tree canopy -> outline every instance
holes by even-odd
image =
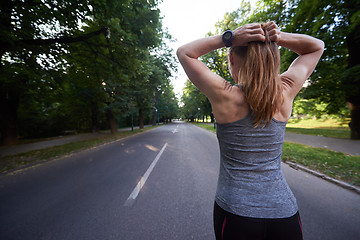
[[[213,122],[214,118],[212,111],[210,102],[209,101],[204,94],[203,94],[188,80],[187,79],[184,89],[181,101],[184,105],[182,109],[182,115],[184,118],[189,119],[192,121],[197,120],[201,118],[210,117],[212,122]]]
[[[22,1],[5,0],[0,2],[0,52],[1,56],[0,75],[0,109],[1,139],[3,144],[16,144],[19,137],[45,137],[55,135],[69,129],[80,131],[95,131],[109,127],[114,133],[119,125],[128,125],[132,116],[138,117],[140,126],[147,122],[151,122],[155,107],[168,118],[176,116],[177,103],[169,80],[175,60],[171,51],[165,46],[164,39],[170,35],[163,31],[157,0],[88,0],[82,1],[44,0]],[[155,105],[162,100],[162,104]],[[163,100],[165,96],[170,98]]]
[[[234,29],[246,23],[274,21],[280,27],[281,31],[307,34],[318,38],[324,41],[326,46],[324,53],[316,69],[309,79],[307,87],[303,88],[297,99],[311,99],[323,106],[323,111],[330,114],[344,115],[350,105],[351,129],[351,138],[360,139],[360,2],[356,0],[329,1],[311,0],[267,0],[265,1],[258,1],[255,8],[251,9],[249,1],[242,1],[239,9],[225,14],[224,19],[217,23],[215,34],[219,34],[228,28]],[[227,52],[222,49],[205,55],[202,59],[212,70],[225,79],[231,81],[229,72],[226,65]],[[296,58],[296,54],[287,49],[281,48],[281,67],[282,71],[286,70],[292,61]]]

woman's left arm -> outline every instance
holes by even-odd
[[[204,38],[191,42],[180,47],[177,51],[178,58],[186,73],[189,78],[201,92],[202,92],[211,100],[216,98],[220,91],[224,90],[227,82],[219,76],[214,73],[204,64],[198,58],[214,50],[224,47],[226,46],[222,40],[222,35],[213,36]],[[265,39],[264,33],[260,24],[246,24],[234,30],[232,44],[234,46],[246,46],[251,41],[264,41]]]
[[[210,70],[205,64],[201,62],[198,58],[212,51],[220,48],[225,47],[225,45],[222,40],[222,35],[218,35],[196,40],[180,47],[177,51],[177,55],[180,62],[191,82],[202,92],[210,99],[216,96],[217,90],[223,88],[225,83],[223,79]]]

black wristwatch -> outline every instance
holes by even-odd
[[[228,29],[223,33],[222,38],[223,42],[224,42],[226,47],[230,47],[232,46],[233,32],[229,29]]]

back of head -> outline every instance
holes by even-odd
[[[278,45],[270,40],[266,29],[267,23],[261,24],[266,38],[265,42],[251,42],[245,47],[233,47],[230,51],[237,55],[241,58],[238,79],[235,80],[242,88],[253,115],[254,119],[254,128],[264,123],[264,126],[270,123],[275,113],[282,103],[283,102],[282,87],[280,80],[280,55]]]

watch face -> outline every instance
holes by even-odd
[[[224,35],[224,39],[228,40],[231,39],[232,33],[230,32],[226,32]]]

